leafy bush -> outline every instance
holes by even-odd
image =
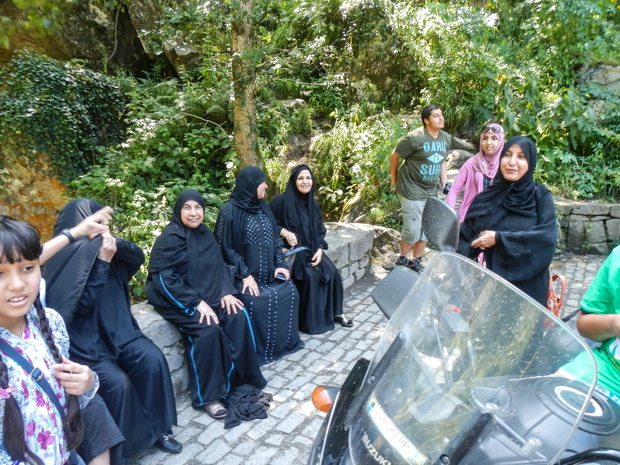
[[[231,139],[222,126],[216,123],[203,111],[213,107],[212,102],[199,86],[189,85],[179,87],[175,81],[157,82],[124,78],[121,82],[130,99],[126,121],[127,137],[123,144],[108,150],[90,172],[71,183],[76,195],[90,197],[115,208],[115,228],[121,236],[131,240],[141,247],[148,256],[153,243],[170,219],[175,198],[185,189],[197,189],[206,199],[205,220],[209,226],[213,226],[219,209],[230,193],[232,172],[235,162],[231,149]],[[144,298],[146,270],[144,266],[134,279],[133,292],[135,297]]]
[[[40,153],[47,154],[53,170],[60,179],[66,181],[86,172],[107,148],[122,141],[124,127],[122,119],[126,101],[118,85],[109,77],[87,70],[78,62],[63,63],[40,55],[21,53],[0,70],[0,137],[3,141],[0,164],[10,162],[10,157],[27,156],[33,161],[37,161]]]
[[[505,64],[502,58],[503,48],[496,27],[498,20],[497,14],[481,9],[455,3],[426,2],[424,6],[408,2],[386,2],[391,28],[403,43],[407,53],[415,57],[415,66],[406,72],[420,82],[421,92],[411,96],[414,110],[430,104],[438,104],[443,107],[448,129],[477,139],[478,126],[493,116],[494,101],[498,85],[497,78]]]
[[[387,112],[358,122],[355,118],[351,120],[339,119],[332,130],[315,138],[310,156],[313,164],[323,210],[327,218],[337,220],[356,204],[364,206],[363,212],[367,212],[366,219],[370,222],[394,226],[401,220],[393,215],[398,212],[398,201],[396,195],[391,189],[389,169],[390,155],[398,140],[411,130],[419,125],[419,117],[396,116]]]

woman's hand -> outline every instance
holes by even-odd
[[[116,239],[108,232],[102,234],[102,238],[103,238],[99,253],[98,258],[110,263],[117,250]]]
[[[89,391],[93,388],[95,382],[95,378],[93,373],[88,366],[73,362],[63,356],[63,362],[54,366],[54,376],[59,379],[61,384],[65,389],[68,394],[79,396]]]
[[[478,248],[482,250],[492,247],[496,244],[496,231],[485,230],[480,233],[478,238],[474,240],[471,244],[472,248]]]
[[[319,265],[321,263],[323,254],[323,249],[319,248],[310,261],[311,265],[311,266],[315,267]]]
[[[283,237],[290,246],[293,247],[297,246],[298,242],[296,235],[292,232],[284,228],[282,228],[280,232],[280,236]]]
[[[237,315],[237,311],[243,309],[243,304],[240,300],[229,294],[221,298],[221,307],[226,309],[228,316],[232,312]]]
[[[204,301],[200,301],[200,302],[196,308],[199,313],[200,313],[199,324],[203,322],[206,318],[206,324],[210,326],[212,321],[217,325],[219,325],[219,320],[214,310]]]
[[[290,273],[288,269],[286,268],[276,268],[274,271],[274,278],[278,279],[277,276],[279,274],[283,275],[285,278],[285,280],[288,280],[290,277]]]
[[[259,291],[258,286],[255,280],[252,275],[248,275],[246,278],[242,278],[243,287],[242,288],[242,294],[245,293],[246,289],[248,290],[250,295],[254,296],[258,296],[259,295]]]
[[[71,234],[76,238],[87,235],[91,239],[101,234],[109,233],[109,228],[108,224],[112,221],[112,216],[113,208],[106,206],[84,219],[70,230]]]

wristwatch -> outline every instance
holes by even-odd
[[[68,228],[66,228],[61,231],[61,234],[65,235],[69,240],[70,244],[71,243],[75,242],[76,238],[73,236]]]

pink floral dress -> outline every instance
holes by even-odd
[[[8,369],[9,388],[0,393],[0,440],[2,440],[2,426],[4,418],[5,397],[10,394],[17,400],[24,420],[25,434],[28,447],[47,465],[63,465],[69,461],[69,452],[66,448],[66,438],[63,431],[62,421],[54,405],[36,381],[18,364],[11,358],[2,352],[2,358]],[[27,325],[21,337],[15,336],[6,329],[0,327],[0,337],[9,343],[35,367],[40,369],[55,393],[66,412],[67,407],[65,390],[53,373],[54,360],[40,331],[39,319],[33,306],[26,315]],[[63,318],[53,309],[45,309],[54,339],[61,354],[68,358],[69,342]],[[0,444],[0,465],[21,463],[11,459],[4,448],[4,444]],[[80,408],[85,407],[97,391],[98,379],[93,389],[80,397]]]

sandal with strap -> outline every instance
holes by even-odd
[[[212,418],[217,420],[224,419],[227,414],[227,410],[222,403],[218,400],[218,401],[211,402],[204,405],[204,408],[207,414]]]
[[[341,326],[346,327],[352,327],[353,325],[353,320],[351,319],[346,318],[345,314],[341,314],[343,315],[335,316],[335,322],[339,323]]]

